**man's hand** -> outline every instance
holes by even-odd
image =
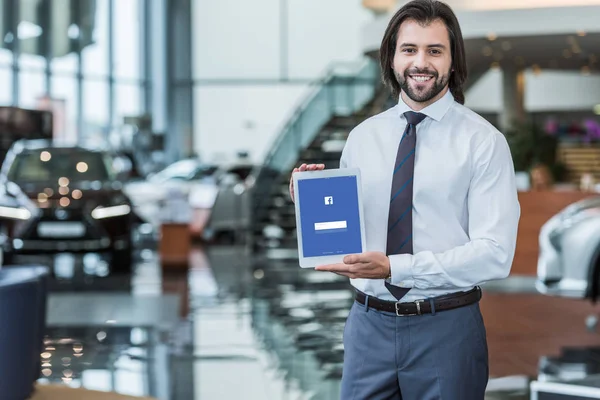
[[[297,172],[306,171],[311,171],[322,170],[326,167],[325,166],[324,164],[303,164],[298,168],[294,168],[292,172],[292,176],[290,176],[289,190],[290,196],[293,202],[295,201],[294,196],[293,175],[293,173]]]
[[[364,253],[344,256],[343,263],[326,265],[316,267],[316,270],[333,272],[354,279],[358,278],[373,279],[382,279],[387,278],[390,272],[390,262],[388,257],[382,252],[366,252]]]

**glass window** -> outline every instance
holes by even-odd
[[[7,48],[13,40],[14,36],[11,32],[8,32],[7,19],[8,18],[4,18],[5,12],[7,11],[8,1],[6,0],[0,0],[0,19],[0,67],[3,65],[7,65],[11,64],[13,59],[11,50]]]
[[[74,76],[70,77],[66,76],[53,76],[51,82],[52,97],[49,105],[53,113],[53,133],[55,138],[59,138],[67,142],[72,143],[76,142],[77,138],[77,118],[78,114],[77,89],[77,82]]]
[[[52,59],[51,64],[51,68],[53,73],[65,73],[72,74],[76,73],[77,69],[77,54],[71,53],[60,57],[56,57]]]
[[[89,6],[89,13],[93,22],[89,30],[92,37],[91,44],[85,45],[82,50],[83,64],[83,69],[82,73],[86,76],[108,76],[109,48],[108,49],[109,40],[109,30],[108,26],[109,0],[81,0],[83,3],[93,5],[95,2],[95,7]]]
[[[51,68],[53,72],[62,72],[75,73],[77,69],[77,58],[76,53],[78,49],[78,41],[82,40],[82,37],[85,33],[85,23],[91,19],[86,16],[87,11],[86,7],[75,7],[73,2],[66,0],[52,0],[48,4],[51,8],[50,12],[47,18],[51,19],[50,23],[51,35],[51,49],[52,54],[51,61]],[[76,13],[81,13],[81,17]],[[88,39],[92,34],[88,34]]]
[[[41,71],[21,71],[19,75],[19,106],[25,108],[36,109],[39,102],[46,94],[45,81],[45,74]]]
[[[114,2],[113,16],[114,36],[114,73],[116,77],[140,79],[140,58],[141,53],[140,36],[140,15],[141,11],[138,0],[120,0]]]
[[[44,57],[34,56],[35,55],[21,53],[19,57],[19,61],[21,69],[44,69],[46,63]]]
[[[41,1],[35,2],[23,1],[19,1],[19,19],[17,27],[17,34],[19,42],[20,54],[21,52],[19,61],[22,68],[28,68],[41,69],[45,68],[46,62],[45,58],[44,37],[49,33],[44,31],[45,22],[40,18],[47,14],[42,13],[44,5]]]
[[[11,51],[4,48],[0,48],[0,67],[6,66],[10,66],[12,64],[13,60],[12,53]]]
[[[82,136],[87,144],[100,143],[105,142],[109,121],[109,93],[107,80],[85,80],[83,87],[83,119],[84,119]]]
[[[0,66],[0,106],[12,105],[12,71],[9,67],[4,67],[4,68]]]
[[[117,127],[123,123],[123,118],[127,116],[137,116],[142,112],[141,103],[141,89],[139,84],[130,84],[118,83],[115,87],[115,110],[114,123]]]

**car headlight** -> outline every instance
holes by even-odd
[[[27,208],[21,207],[14,207],[0,206],[0,217],[22,220],[26,220],[30,219],[32,214]]]
[[[109,218],[126,215],[130,213],[131,209],[129,205],[125,204],[121,205],[106,207],[98,206],[92,211],[91,216],[95,219],[102,219]]]

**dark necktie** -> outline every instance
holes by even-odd
[[[410,111],[403,114],[407,121],[407,125],[399,145],[392,179],[390,208],[388,222],[388,230],[386,255],[403,254],[413,254],[412,225],[413,185],[414,167],[416,143],[416,127],[427,115]],[[392,295],[399,301],[411,288],[402,288],[391,284],[386,281],[385,285]]]

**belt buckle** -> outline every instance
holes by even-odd
[[[422,303],[425,301],[423,300],[415,300],[414,302],[416,306],[417,310],[417,313],[404,314],[400,314],[399,305],[401,302],[399,301],[395,303],[395,308],[397,317],[398,316],[411,316],[422,315],[420,303]]]

